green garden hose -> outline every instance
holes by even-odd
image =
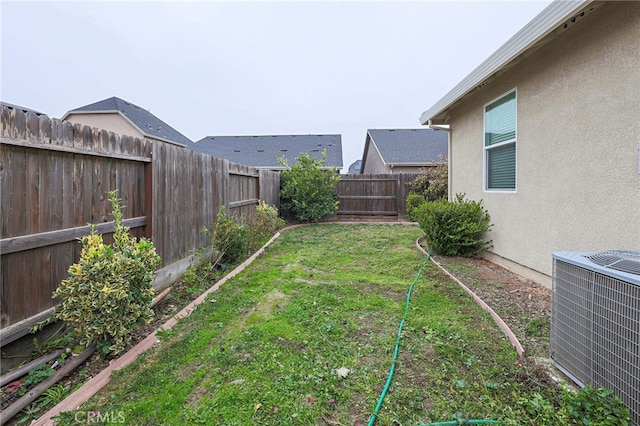
[[[496,420],[468,420],[460,421],[454,420],[452,421],[447,421],[439,422],[424,424],[420,424],[417,426],[436,426],[457,425],[470,425],[493,424],[499,424],[500,422]]]
[[[407,316],[412,291],[415,284],[419,279],[422,273],[423,267],[430,261],[431,253],[428,253],[426,258],[418,271],[407,292],[404,314],[399,326],[392,364],[391,365],[387,381],[381,393],[373,413],[372,413],[368,422],[368,426],[374,426],[378,414],[382,406],[384,399],[391,384],[395,369],[396,363],[398,356],[402,332],[403,327]],[[498,424],[501,422],[494,420],[467,420],[461,421],[456,420],[452,421],[439,422],[419,425],[417,426],[435,426],[458,425],[463,425]]]

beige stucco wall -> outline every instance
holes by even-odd
[[[391,173],[391,169],[384,164],[380,155],[374,144],[370,142],[369,143],[366,156],[361,173],[364,174],[386,174]]]
[[[548,276],[552,275],[552,252],[557,250],[578,251],[596,251],[608,249],[640,249],[640,176],[639,172],[640,124],[640,2],[617,2],[604,4],[520,63],[491,82],[452,111],[450,156],[451,194],[463,192],[471,199],[483,199],[494,224],[491,234],[494,244],[492,260],[521,265]],[[485,104],[517,87],[517,192],[501,193],[483,191],[483,110]]]
[[[142,133],[135,127],[128,122],[125,118],[114,112],[115,113],[75,114],[69,114],[64,120],[74,123],[78,123],[92,127],[108,130],[121,135],[125,135],[134,137],[143,138]]]
[[[385,165],[379,153],[374,144],[369,142],[369,146],[367,151],[366,160],[364,164],[364,168],[362,170],[362,174],[387,174],[410,173],[418,173],[425,167],[417,166],[394,166],[392,167]]]

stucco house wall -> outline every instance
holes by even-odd
[[[77,123],[100,129],[108,129],[120,135],[126,135],[141,138],[145,137],[135,126],[131,125],[128,121],[118,114],[114,112],[108,113],[86,113],[76,114],[72,113],[67,116],[65,120],[73,123]]]
[[[372,143],[367,151],[365,159],[363,163],[365,168],[361,169],[361,174],[385,174],[392,173],[391,169],[385,165],[381,157],[379,152],[373,143]]]
[[[463,191],[469,198],[483,201],[492,218],[494,247],[488,257],[549,286],[552,272],[552,252],[557,250],[580,251],[597,251],[609,249],[640,249],[640,56],[640,2],[611,2],[603,5],[525,59],[490,82],[451,111],[450,156],[450,196]],[[483,190],[483,133],[485,105],[513,89],[517,90],[516,192],[490,192]]]

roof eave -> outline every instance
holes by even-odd
[[[427,161],[429,162],[409,163],[403,163],[399,162],[389,163],[384,163],[387,165],[391,167],[418,167],[437,166],[440,162],[438,161]]]
[[[142,132],[143,136],[144,136],[151,139],[157,140],[181,147],[186,148],[187,146],[188,145],[184,144],[154,135]]]
[[[491,77],[515,64],[517,58],[534,47],[540,47],[541,41],[563,24],[569,19],[581,13],[592,4],[595,0],[574,0],[568,1],[556,0],[546,8],[512,37],[495,52],[484,61],[433,106],[421,114],[419,120],[422,125],[439,125],[448,124],[449,111],[453,105],[459,102],[475,90],[484,86]]]
[[[87,111],[72,111],[74,110],[68,112],[61,118],[61,122],[67,119],[67,117],[73,114],[111,114],[115,113],[119,115],[140,132],[144,137],[153,139],[157,140],[181,147],[187,147],[187,145],[174,141],[144,132],[133,121],[128,118],[125,114],[118,110],[109,110]]]
[[[61,121],[65,121],[70,115],[83,114],[106,114],[119,113],[119,111],[117,110],[98,110],[94,111],[82,110],[70,110],[65,113],[60,119]]]

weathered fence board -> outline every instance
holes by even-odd
[[[279,173],[262,171],[172,145],[118,135],[110,132],[23,112],[2,106],[0,110],[0,280],[0,334],[4,344],[9,343],[2,332],[11,325],[11,340],[25,334],[14,329],[16,325],[27,323],[55,305],[51,295],[62,279],[66,278],[69,265],[78,260],[81,246],[76,240],[89,232],[89,223],[97,224],[97,232],[102,233],[106,242],[112,242],[113,219],[107,192],[115,189],[123,207],[124,224],[132,228],[132,235],[151,237],[162,260],[162,277],[171,277],[184,268],[193,252],[209,244],[208,237],[200,233],[202,227],[211,228],[221,207],[225,206],[228,213],[240,216],[253,214],[259,198],[273,205],[279,206]]]
[[[403,174],[353,175],[343,175],[337,185],[337,191],[339,204],[338,217],[343,216],[401,216],[406,214],[406,198],[408,194],[406,183],[416,178],[417,174],[401,173]]]

